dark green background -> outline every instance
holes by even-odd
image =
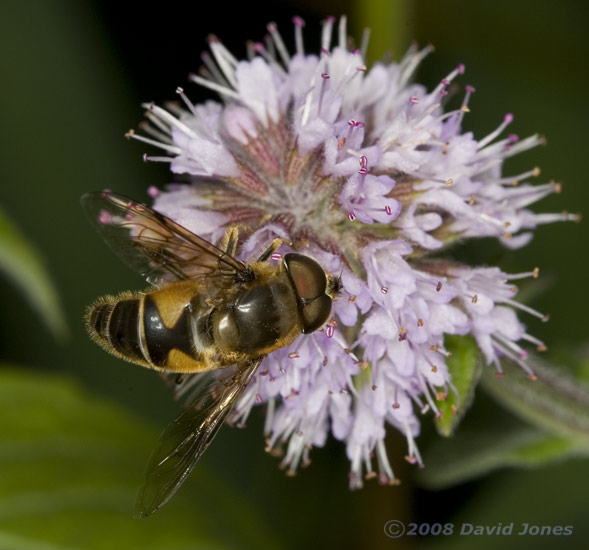
[[[238,57],[244,54],[244,40],[261,38],[267,21],[275,20],[291,45],[290,17],[296,13],[307,19],[306,45],[318,46],[320,19],[329,13],[349,12],[351,31],[359,37],[363,24],[374,28],[370,55],[377,60],[389,48],[397,59],[412,40],[437,46],[419,71],[419,80],[432,87],[460,61],[466,64],[466,74],[458,82],[476,87],[465,126],[481,138],[495,128],[507,111],[516,114],[510,130],[522,137],[538,132],[546,136],[549,144],[509,160],[505,172],[513,175],[537,165],[543,170],[538,182],[564,181],[563,192],[536,205],[536,211],[587,211],[588,43],[586,30],[589,7],[573,0],[554,2],[461,2],[456,0],[407,2],[325,3],[308,2],[217,3],[178,2],[172,5],[79,1],[5,1],[0,8],[1,205],[42,253],[62,299],[72,338],[59,346],[7,279],[0,285],[0,358],[7,363],[70,374],[92,393],[119,404],[160,429],[177,411],[168,391],[154,374],[107,356],[85,336],[81,320],[85,306],[100,295],[144,286],[141,280],[115,258],[86,222],[78,203],[82,193],[107,187],[146,201],[146,188],[173,180],[164,166],[143,163],[140,156],[151,149],[125,141],[122,134],[142,120],[141,101],[175,99],[175,87],[182,84],[195,102],[212,96],[186,82],[186,74],[197,69],[207,34],[215,32]],[[385,538],[382,525],[391,518],[406,521],[463,521],[482,524],[518,522],[575,524],[575,535],[563,542],[581,548],[589,528],[582,525],[587,507],[587,463],[579,461],[535,472],[503,471],[450,491],[433,493],[418,489],[413,482],[413,470],[404,463],[405,441],[392,431],[388,440],[389,455],[403,483],[399,488],[381,488],[373,482],[360,492],[347,491],[347,462],[343,445],[331,440],[326,449],[312,451],[313,466],[292,480],[277,469],[278,461],[263,452],[262,410],[255,410],[247,431],[225,429],[202,461],[236,491],[287,549],[313,540],[315,546],[380,548],[411,547],[424,540]],[[489,241],[459,252],[475,263],[497,263],[510,272],[540,267],[542,278],[530,289],[532,306],[552,315],[548,325],[524,315],[529,331],[545,340],[551,350],[576,351],[587,337],[587,223],[541,226],[529,247],[512,253]],[[548,548],[555,540],[510,537],[501,544]],[[487,536],[476,542],[493,548],[498,541]],[[173,501],[159,515],[179,513]],[[449,545],[451,541],[428,539],[427,543]],[[473,541],[452,539],[452,547]],[[138,462],[138,481],[144,463]],[[425,450],[427,437],[418,441]]]

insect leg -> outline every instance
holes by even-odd
[[[284,243],[292,244],[284,239],[280,238],[275,238],[270,244],[262,253],[257,260],[259,262],[267,261],[271,255],[278,247]]]
[[[239,231],[237,227],[230,227],[225,234],[222,241],[221,248],[224,249],[226,254],[230,256],[234,256],[235,254],[238,241],[238,235]]]

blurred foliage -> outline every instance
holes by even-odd
[[[575,378],[568,374],[565,369],[547,363],[536,356],[527,358],[527,364],[533,369],[534,375],[532,380],[521,367],[507,360],[502,361],[505,378],[497,377],[491,369],[485,369],[482,379],[482,386],[496,401],[515,414],[529,423],[551,433],[576,440],[589,450],[589,389],[579,384]]]
[[[424,457],[429,466],[418,476],[421,482],[431,488],[443,488],[481,476],[502,467],[539,467],[573,457],[589,456],[589,388],[579,386],[574,378],[563,370],[532,357],[527,361],[538,379],[532,380],[519,366],[503,360],[504,377],[500,377],[490,368],[483,369],[481,386],[492,398],[505,407],[506,411],[494,411],[492,419],[474,414],[460,429],[451,440],[435,440],[431,442]]]
[[[280,548],[281,544],[251,505],[204,467],[195,472],[186,490],[180,492],[166,514],[159,514],[148,520],[139,520],[132,517],[135,495],[140,484],[146,449],[155,444],[157,431],[116,405],[89,395],[67,378],[1,365],[0,370],[0,532],[0,547],[38,549],[60,547],[97,549],[128,548],[156,549],[165,548]]]
[[[0,208],[0,269],[18,286],[28,299],[32,307],[38,311],[48,328],[56,338],[63,340],[68,333],[64,315],[59,300],[57,293],[38,253],[34,248],[20,233]]]
[[[565,180],[564,192],[538,205],[540,211],[583,210],[589,191],[583,180],[585,138],[588,37],[586,30],[589,6],[572,0],[551,3],[495,1],[488,3],[375,0],[353,3],[275,2],[207,4],[206,18],[199,3],[179,2],[165,9],[147,2],[10,0],[3,3],[0,20],[0,105],[2,109],[2,206],[44,258],[61,298],[73,337],[67,345],[58,345],[9,285],[0,286],[0,357],[13,364],[30,364],[64,374],[54,378],[28,369],[0,371],[0,461],[0,548],[127,547],[299,547],[313,540],[314,546],[380,548],[470,546],[473,538],[388,540],[381,529],[387,520],[468,522],[482,524],[503,521],[574,525],[577,548],[589,535],[585,520],[589,499],[586,489],[587,460],[555,461],[578,454],[578,440],[571,436],[562,408],[555,407],[557,423],[550,426],[550,411],[538,412],[543,426],[529,426],[477,389],[476,400],[452,438],[440,439],[426,415],[418,443],[426,459],[425,475],[446,477],[445,485],[488,472],[485,477],[438,492],[420,489],[414,482],[414,470],[402,460],[407,444],[394,429],[389,430],[387,448],[401,487],[379,487],[373,482],[354,494],[345,486],[348,466],[344,446],[332,440],[312,453],[313,466],[289,480],[276,468],[277,460],[263,453],[262,411],[254,411],[245,431],[223,429],[182,491],[154,517],[141,521],[130,518],[134,494],[141,483],[141,471],[157,434],[151,423],[161,426],[176,413],[171,397],[156,375],[107,356],[86,338],[81,320],[85,306],[98,296],[145,285],[117,261],[89,227],[79,207],[80,194],[107,187],[145,201],[147,185],[161,185],[173,179],[166,166],[141,163],[144,145],[126,143],[121,136],[142,118],[140,102],[175,98],[174,88],[185,83],[188,72],[197,70],[207,34],[216,33],[239,58],[245,53],[244,40],[261,38],[268,20],[276,20],[289,45],[290,16],[297,13],[306,19],[305,46],[309,52],[318,50],[320,18],[348,7],[350,33],[359,38],[364,26],[372,27],[369,63],[391,50],[397,59],[412,41],[437,46],[419,70],[418,80],[432,87],[461,61],[467,66],[459,85],[472,84],[476,89],[465,124],[479,139],[497,126],[506,111],[517,115],[511,129],[523,137],[539,131],[548,137],[549,146],[509,160],[505,173],[518,174],[537,164],[544,170],[538,181]],[[532,307],[552,313],[550,324],[527,320],[530,330],[551,346],[571,350],[586,338],[588,224],[561,224],[539,229],[533,242],[523,250],[509,251],[486,239],[456,251],[473,263],[494,265],[515,273],[540,264],[545,289],[532,297]],[[525,414],[513,405],[528,406],[521,391],[531,385],[544,391],[540,399],[551,401],[550,384],[513,381],[511,375],[502,381],[484,380],[486,390],[494,395],[518,415]],[[555,538],[520,537],[519,547],[547,548]],[[207,91],[186,87],[194,102],[212,97]],[[537,471],[492,469],[508,465],[529,466],[548,465]],[[496,547],[495,537],[477,537],[478,548]],[[80,383],[106,398],[92,397],[78,387]],[[576,370],[587,380],[586,360]]]

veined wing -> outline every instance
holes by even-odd
[[[243,364],[226,369],[229,373],[215,379],[207,385],[201,387],[199,393],[187,404],[187,408],[167,427],[161,435],[157,446],[149,460],[146,470],[146,482],[138,496],[136,507],[139,517],[145,517],[155,512],[172,497],[184,482],[214,437],[248,384],[263,359],[260,357]]]
[[[104,191],[83,195],[81,202],[90,220],[100,234],[118,256],[133,269],[145,277],[150,284],[157,284],[209,275],[232,277],[236,273],[247,269],[245,265],[231,256],[172,220],[145,205],[123,196]]]

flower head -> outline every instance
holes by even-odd
[[[249,45],[249,60],[239,61],[214,37],[202,73],[189,79],[220,94],[220,101],[194,105],[179,87],[183,107],[146,105],[150,137],[129,133],[132,137],[161,147],[168,155],[145,159],[169,162],[173,172],[193,176],[193,185],[173,185],[155,197],[155,208],[205,238],[217,242],[228,227],[237,224],[247,230],[241,249],[242,260],[252,259],[272,238],[282,237],[293,245],[282,245],[276,258],[293,248],[318,260],[326,270],[341,277],[344,292],[334,308],[333,318],[320,332],[299,337],[291,346],[268,355],[236,408],[236,419],[243,422],[254,405],[267,403],[267,450],[284,454],[282,463],[290,473],[308,461],[310,448],[323,445],[329,433],[344,442],[351,465],[350,486],[360,488],[364,475],[393,483],[395,478],[384,447],[385,426],[390,423],[408,438],[407,460],[422,463],[414,439],[420,432],[418,414],[430,410],[439,417],[436,398],[453,390],[443,338],[448,334],[473,335],[486,361],[501,371],[500,358],[505,355],[529,370],[525,360],[527,343],[544,350],[544,344],[526,332],[515,311],[544,316],[515,301],[513,279],[537,275],[537,271],[510,276],[497,268],[482,268],[440,260],[440,250],[461,238],[495,237],[511,249],[527,244],[536,225],[574,218],[568,214],[536,214],[527,207],[560,188],[557,184],[532,185],[526,181],[540,174],[537,168],[516,176],[503,175],[503,160],[543,143],[538,134],[520,140],[513,134],[502,137],[514,116],[508,113],[494,131],[479,139],[461,129],[474,88],[467,85],[459,108],[445,110],[448,86],[465,72],[462,63],[448,73],[432,91],[410,81],[415,69],[431,49],[411,49],[400,63],[377,63],[367,69],[362,51],[347,49],[346,20],[342,17],[334,44],[335,19],[323,21],[321,50],[316,54],[305,53],[301,18],[294,18],[296,52],[289,53],[274,23],[268,26],[268,41]]]

